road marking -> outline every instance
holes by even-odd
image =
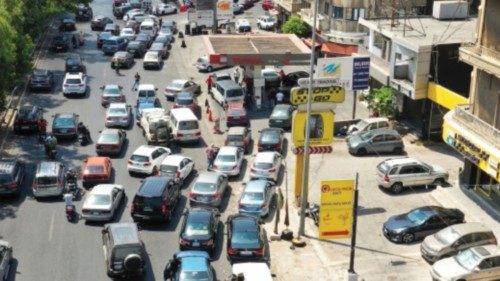
[[[49,227],[49,232],[48,241],[51,241],[54,227],[55,213],[55,211],[52,212],[51,221]]]

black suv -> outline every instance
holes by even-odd
[[[74,73],[78,73],[80,72],[85,73],[85,67],[83,63],[83,59],[79,56],[81,55],[74,54],[66,58],[65,63],[65,72]]]
[[[105,225],[102,231],[102,237],[105,260],[107,271],[107,275],[112,278],[117,277],[127,278],[130,277],[143,275],[146,266],[147,254],[143,243],[140,237],[136,223],[111,223]]]
[[[218,210],[214,208],[204,207],[198,207],[189,209],[184,212],[184,220],[181,228],[179,240],[180,250],[183,251],[188,249],[197,250],[202,250],[207,251],[211,254],[213,254],[216,248],[217,233],[218,229],[220,214]]]
[[[49,91],[52,89],[53,83],[53,76],[52,71],[39,69],[40,70],[34,70],[32,74],[29,79],[29,88],[31,91],[36,90],[45,90]]]
[[[133,41],[129,43],[126,49],[126,51],[133,55],[136,58],[142,58],[145,54],[147,51],[146,43],[142,41]]]
[[[43,110],[39,107],[31,105],[32,106],[24,106],[20,107],[16,114],[14,124],[14,133],[29,132],[38,132],[39,126],[39,122],[43,117]]]
[[[87,21],[91,20],[93,16],[93,12],[92,8],[84,4],[78,4],[77,9],[76,16],[76,20],[81,21]]]
[[[181,194],[180,191],[180,184],[171,177],[160,177],[155,176],[145,178],[133,200],[131,207],[131,215],[134,221],[150,220],[163,221],[170,221]]]
[[[96,16],[91,22],[91,30],[94,31],[98,31],[96,30],[103,31],[106,25],[114,22],[113,21],[113,20],[108,17],[100,16]]]
[[[52,51],[56,51],[54,52],[61,51],[65,52],[73,48],[78,48],[78,43],[79,39],[78,39],[76,34],[72,33],[61,33],[63,34],[56,35],[53,39],[51,47]]]
[[[59,31],[64,32],[69,32],[76,31],[76,20],[70,17],[64,17],[63,19],[62,17],[59,27]]]
[[[0,159],[0,195],[19,195],[21,191],[22,184],[25,174],[24,166],[21,162],[16,159]]]

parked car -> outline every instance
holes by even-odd
[[[172,42],[174,37],[170,30],[171,29],[162,29],[159,34],[155,39],[153,42],[154,43],[160,43],[164,46],[168,48]],[[165,31],[167,32],[162,32]]]
[[[263,10],[270,10],[275,9],[275,5],[273,1],[271,0],[263,0],[262,5]]]
[[[177,7],[175,4],[171,3],[160,3],[156,5],[156,15],[160,15],[175,14],[177,13]]]
[[[64,33],[66,34],[61,34],[54,36],[54,37],[51,44],[51,50],[55,52],[60,52],[58,51],[66,52],[70,50],[72,48],[76,48],[76,47],[73,41],[73,34],[68,33],[70,34]]]
[[[246,110],[242,103],[241,103],[235,102],[237,103],[229,103],[225,112],[225,116],[226,124],[227,127],[238,126],[250,126],[250,121]]]
[[[141,41],[133,41],[129,43],[126,49],[127,52],[133,55],[133,57],[138,58],[142,58],[145,54],[147,51],[147,47],[145,42]]]
[[[263,231],[260,225],[260,219],[251,216],[240,214],[235,215],[230,215],[227,220],[227,257],[232,262],[240,260],[265,260],[266,251],[267,249],[265,244]]]
[[[71,95],[73,94],[83,96],[85,96],[87,91],[87,77],[84,73],[80,72],[78,73],[66,73],[63,83],[62,88],[64,97],[65,96]]]
[[[162,162],[160,166],[160,176],[168,176],[178,180],[179,184],[183,184],[186,179],[195,171],[195,162],[191,158],[181,155],[168,155]]]
[[[179,276],[179,280],[193,280],[216,281],[215,272],[211,266],[210,263],[211,260],[208,253],[200,251],[182,251],[175,254],[176,258],[181,262],[174,273],[174,276]],[[171,267],[167,263],[167,267]],[[163,278],[166,280],[168,278]]]
[[[266,180],[262,179],[258,179],[256,180],[252,180],[246,183],[245,184],[243,192],[242,192],[238,202],[238,210],[240,214],[245,214],[260,217],[264,217],[268,215],[271,207],[272,201],[274,197],[275,192],[275,188],[272,183]]]
[[[244,9],[245,10],[243,5],[237,3],[233,3],[233,15],[238,15],[244,13]]]
[[[120,32],[120,28],[117,24],[113,23],[109,23],[105,25],[104,31],[109,32],[115,36],[119,36]]]
[[[190,205],[192,206],[197,205],[201,205],[217,207],[221,205],[222,201],[228,186],[228,180],[226,175],[221,173],[211,172],[204,172],[199,174],[189,193],[188,193]]]
[[[91,7],[87,5],[81,3],[77,5],[76,18],[76,20],[81,21],[89,21],[92,19],[93,15],[93,11]]]
[[[240,33],[247,32],[251,32],[251,26],[250,22],[246,19],[242,19],[238,19],[238,20],[236,24],[236,28]]]
[[[112,278],[116,277],[127,278],[143,275],[146,268],[146,263],[148,259],[146,250],[142,241],[136,224],[134,223],[127,222],[125,223],[116,223],[106,224],[102,232],[102,238],[105,263],[106,263],[107,275]]]
[[[112,221],[116,213],[120,208],[122,202],[124,201],[125,193],[123,185],[115,184],[99,184],[94,187],[86,197],[82,209],[82,218],[88,221]]]
[[[0,240],[0,276],[4,279],[2,280],[7,280],[11,277],[11,273],[10,271],[12,263],[12,255],[13,251],[12,247],[9,242],[8,242],[4,240]]]
[[[77,138],[77,133],[78,115],[73,113],[74,114],[55,114],[52,125],[52,134],[57,138]]]
[[[443,185],[448,181],[449,175],[445,169],[437,165],[430,165],[412,158],[407,157],[405,158],[399,158],[389,159],[382,162],[377,166],[377,179],[378,185],[395,193],[401,193],[404,187],[424,186],[433,185]]]
[[[259,131],[260,135],[257,146],[258,152],[267,151],[276,151],[282,153],[284,146],[284,130],[277,128],[268,128],[263,130]]]
[[[117,85],[113,84],[109,84],[107,85],[99,87],[102,91],[101,98],[101,105],[105,107],[106,107],[111,103],[124,103],[126,100],[125,96],[122,91],[122,86]]]
[[[137,21],[131,20],[130,20],[126,22],[125,27],[126,28],[131,28],[135,33],[135,34],[139,33],[140,29],[140,25]],[[135,36],[134,39],[135,41]]]
[[[174,213],[180,197],[181,195],[179,184],[171,177],[157,176],[149,177],[143,180],[133,200],[131,210],[131,216],[134,221],[143,221],[147,220],[154,221],[163,221],[170,222]]]
[[[110,38],[105,40],[102,46],[102,50],[105,55],[115,54],[116,52],[121,51],[126,51],[126,50],[128,43],[128,39],[124,37],[114,36]]]
[[[134,56],[128,52],[124,51],[119,51],[117,52],[116,52],[111,60],[111,68],[113,68],[113,69],[117,67],[117,62],[118,60],[120,64],[120,68],[130,69],[133,66],[134,62]]]
[[[76,54],[71,54],[73,55],[68,56],[65,61],[65,72],[68,73],[77,73],[82,72],[80,73],[85,73],[86,71],[85,65],[83,64],[83,60],[80,55]]]
[[[385,153],[400,154],[404,153],[404,144],[402,139],[398,132],[394,130],[390,129],[378,129],[369,131],[350,137],[347,142],[348,149],[351,154],[360,155],[364,155],[368,153]]]
[[[199,71],[202,71],[211,72],[215,70],[227,67],[227,65],[225,64],[214,64],[209,62],[208,56],[205,55],[198,58],[196,63],[195,64]]]
[[[163,62],[162,58],[157,51],[148,51],[145,55],[143,61],[143,68],[145,69],[149,69],[154,68],[160,70],[163,64]]]
[[[463,250],[478,246],[489,244],[497,244],[497,240],[492,230],[481,223],[471,223],[456,224],[449,226],[432,235],[427,236],[421,244],[420,250],[423,258],[430,262],[434,262],[445,257],[449,257],[454,255]]]
[[[446,227],[453,224],[464,223],[464,213],[457,209],[452,209],[435,206],[424,206],[399,215],[391,216],[383,225],[383,234],[391,241],[398,243],[403,243],[407,244],[412,243],[416,240],[422,239],[429,235],[433,234]]]
[[[89,187],[94,185],[98,183],[110,183],[112,179],[112,171],[113,169],[111,159],[108,157],[92,156],[87,158],[83,161],[82,172],[82,185],[85,187]]]
[[[129,2],[121,4],[118,6],[115,5],[113,8],[113,15],[118,19],[123,19],[125,14],[131,10],[134,9],[130,4]],[[121,1],[123,0],[118,0]]]
[[[131,124],[133,119],[131,106],[124,103],[111,103],[108,107],[106,112],[105,119],[105,126],[109,128],[110,127],[121,127],[128,128]]]
[[[158,146],[142,145],[136,149],[129,159],[128,162],[127,169],[130,175],[137,173],[151,175],[155,175],[159,172],[159,168],[164,159],[171,153],[170,149]]]
[[[104,41],[112,37],[114,35],[110,32],[102,32],[98,34],[96,42],[97,42],[97,48],[102,48],[102,46],[104,43]]]
[[[119,155],[121,152],[124,145],[126,141],[126,133],[124,130],[116,129],[105,129],[101,131],[99,136],[96,142],[96,154],[100,156],[103,155]]]
[[[136,35],[135,31],[131,28],[123,28],[121,31],[119,36],[128,40],[127,43],[131,41],[135,40],[136,36]]]
[[[180,79],[176,79],[171,82],[165,89],[164,93],[167,100],[173,100],[178,93],[183,92],[188,92],[197,95],[201,93],[201,86],[193,81],[192,80]]]
[[[105,28],[107,24],[109,24],[113,23],[113,20],[111,18],[100,15],[95,17],[91,20],[91,30],[94,31],[104,31]]]
[[[139,41],[144,42],[144,43],[148,49],[150,47],[153,41],[153,37],[150,36],[149,33],[139,33],[136,38],[136,41]]]
[[[261,70],[261,74],[263,77],[265,81],[265,88],[278,88],[281,86],[281,82],[280,77],[276,69],[266,68],[265,68]]]
[[[43,109],[37,106],[33,105],[28,105],[22,106],[17,110],[14,120],[14,126],[13,128],[15,133],[22,133],[26,132],[31,133],[39,131],[39,123],[43,116]]]
[[[309,73],[305,71],[293,71],[295,72],[290,72],[286,74],[282,80],[282,86],[287,87],[293,87],[298,86],[298,80],[302,78],[309,78]]]
[[[19,196],[22,190],[22,186],[25,176],[25,165],[19,160],[15,158],[7,159],[9,158],[0,159],[0,196],[5,196],[10,195]],[[1,242],[0,244],[0,251],[1,249]]]
[[[62,18],[60,22],[59,29],[60,32],[69,32],[76,31],[76,21],[74,20],[76,19],[64,17],[66,18]]]
[[[277,23],[276,19],[272,16],[260,16],[257,20],[257,25],[259,29],[268,30],[270,30],[274,29]]]
[[[179,92],[175,97],[173,108],[189,108],[200,120],[201,118],[201,107],[196,103],[195,98],[193,94],[188,92]]]
[[[181,251],[192,250],[199,250],[206,251],[212,254],[215,252],[217,240],[220,214],[218,210],[214,208],[200,207],[194,207],[196,208],[187,209],[183,214],[184,218],[181,227],[179,238],[179,247]]]
[[[379,129],[387,128],[388,129],[391,127],[388,118],[384,117],[377,117],[375,118],[371,118],[363,119],[358,122],[357,123],[350,126],[349,127],[347,133],[349,135],[353,135],[372,130]]]
[[[430,272],[433,280],[442,281],[478,280],[491,281],[496,281],[500,275],[500,246],[496,245],[484,245],[465,250],[460,252],[455,256],[443,259],[434,264]]]
[[[168,47],[163,44],[164,43],[158,42],[154,42],[151,46],[149,50],[149,52],[157,52],[161,58],[162,59],[166,59],[168,52]]]
[[[288,104],[278,104],[276,105],[275,105],[271,114],[269,118],[269,127],[276,128],[281,128],[285,130],[290,130],[292,126],[292,122],[293,112],[295,108],[292,105]]]
[[[279,175],[281,171],[282,161],[282,157],[280,153],[273,151],[267,151],[265,152],[261,152],[257,153],[255,157],[252,165],[250,171],[250,178],[253,179],[257,178],[261,178],[272,181],[275,183],[278,181]]]
[[[227,146],[233,146],[238,147],[243,149],[244,153],[248,153],[250,150],[252,143],[251,130],[246,127],[236,126],[234,127],[230,127],[227,133],[226,138],[224,145]]]
[[[240,174],[244,157],[243,149],[237,147],[227,146],[222,146],[219,150],[213,164],[212,169],[213,171],[225,174],[229,176],[237,176]]]
[[[54,82],[53,75],[52,71],[49,70],[35,69],[31,75],[29,79],[28,85],[30,91],[40,90],[44,90],[51,91]]]
[[[178,29],[177,30],[177,25],[176,21],[170,20],[165,20],[162,22],[161,29],[166,28],[172,29],[171,30],[173,34],[177,33]]]

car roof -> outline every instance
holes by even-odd
[[[129,53],[125,51],[120,51],[116,52],[114,56],[117,57],[124,57],[128,56]]]
[[[104,165],[108,157],[94,156],[92,156],[87,158],[87,165]]]
[[[107,195],[111,193],[114,188],[117,187],[123,189],[123,185],[113,184],[99,184],[95,186],[94,186],[91,191],[90,194],[103,194]]]
[[[396,130],[392,129],[380,128],[382,129],[378,129],[367,131],[373,133],[373,135],[386,134],[395,135],[400,136],[400,135]]]
[[[101,129],[101,134],[119,134],[117,133],[121,130],[114,128],[106,128],[102,130]]]
[[[37,175],[40,176],[52,176],[57,175],[57,172],[59,168],[60,162],[48,161],[43,161],[39,163],[37,169]]]
[[[224,146],[219,149],[218,155],[227,154],[232,155],[237,153],[239,149],[238,147],[232,146]]]
[[[402,157],[398,158],[393,158],[382,161],[392,166],[392,165],[396,165],[413,164],[419,164],[423,163],[421,162],[420,161],[410,157]]]
[[[241,214],[239,214],[229,215],[228,220],[229,222],[234,223],[236,222],[237,224],[242,225],[242,224],[247,225],[251,224],[252,225],[258,225],[258,221],[257,218],[249,215]]]
[[[138,91],[143,90],[155,90],[155,86],[152,84],[140,84],[138,87]]]
[[[284,132],[283,129],[279,128],[266,128],[261,130],[261,134],[269,132],[277,132],[282,133]]]
[[[147,177],[142,183],[137,193],[137,195],[141,196],[152,197],[156,197],[161,196],[166,185],[172,178],[173,177],[163,176],[153,176],[151,177]]]
[[[387,121],[387,122],[389,121],[388,118],[384,117],[375,117],[373,118],[368,118],[360,120],[360,121],[364,121],[370,123],[372,123],[382,121]]]
[[[182,155],[177,154],[175,155],[169,155],[165,158],[161,164],[164,165],[175,165],[175,166],[179,165],[182,160],[186,158],[186,157]]]
[[[479,246],[471,248],[472,250],[482,256],[483,258],[493,256],[500,256],[500,246],[496,245],[482,245],[484,246]]]
[[[186,79],[175,79],[169,84],[178,83],[185,83],[189,81]]]
[[[258,162],[263,163],[261,162],[268,163],[272,163],[274,159],[274,157],[277,153],[275,152],[267,151],[265,152],[258,152],[255,157],[254,162]]]
[[[135,244],[140,242],[137,225],[131,222],[125,222],[121,223],[114,223],[106,224],[105,227],[111,230],[110,233],[112,236],[114,243],[122,245],[127,244]]]
[[[110,110],[112,108],[126,108],[127,106],[127,104],[125,103],[118,103],[112,102],[114,103],[110,103],[109,106]]]
[[[230,127],[227,133],[227,135],[242,135],[246,132],[245,131],[246,128],[242,126],[236,126],[234,127]]]
[[[217,182],[218,179],[221,174],[220,174],[216,172],[203,172],[201,173],[200,173],[196,181],[199,182],[208,182],[213,183]]]
[[[71,118],[71,119],[75,118],[75,115],[73,114],[55,114],[54,119],[60,118],[63,119]]]
[[[136,149],[133,154],[147,155],[149,156],[152,152],[158,148],[158,146],[146,145],[142,145]]]
[[[33,75],[47,75],[51,72],[49,70],[45,69],[36,69],[33,71]]]
[[[245,188],[244,187],[244,192],[264,192],[269,182],[266,180],[262,179],[258,179],[256,180],[252,180],[247,182]]]
[[[462,236],[467,234],[483,232],[492,232],[492,230],[483,224],[476,222],[470,222],[466,223],[456,224],[449,226],[451,228]]]
[[[145,55],[146,56],[158,57],[158,52],[156,51],[147,51]]]

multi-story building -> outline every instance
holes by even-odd
[[[500,78],[500,0],[482,0],[479,9],[479,14],[476,28],[473,32],[475,39],[475,44],[462,46],[459,51],[459,59],[473,67],[470,86],[470,98],[468,103],[452,110],[445,115],[442,136],[445,142],[461,153],[464,157],[464,164],[461,174],[461,185],[471,188],[482,196],[493,207],[500,211]]]

